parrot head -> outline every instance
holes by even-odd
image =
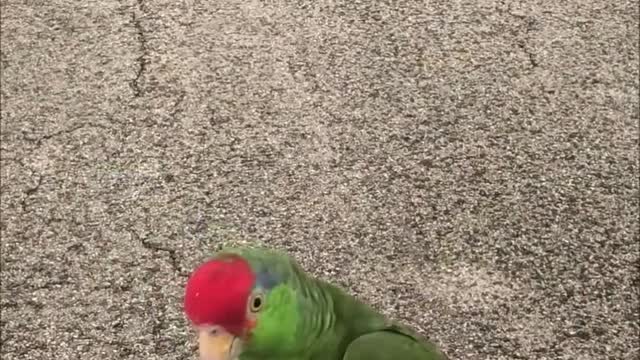
[[[286,283],[286,274],[271,264],[273,260],[261,254],[247,254],[228,252],[221,252],[195,269],[189,278],[185,287],[184,300],[184,311],[187,317],[198,333],[198,346],[201,360],[230,360],[238,358],[240,354],[282,354],[293,351],[296,325],[298,319],[295,293]]]

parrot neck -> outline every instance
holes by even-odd
[[[337,359],[341,357],[349,343],[356,338],[376,328],[384,327],[385,319],[371,308],[332,284],[319,279],[313,278],[302,273],[298,273],[296,277],[299,281],[298,287],[302,296],[300,300],[301,316],[298,330],[300,339],[304,342],[312,355],[309,359]],[[335,354],[327,353],[335,350]]]

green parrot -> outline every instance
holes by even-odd
[[[292,258],[282,252],[260,248],[228,248],[216,253],[213,258],[196,268],[186,283],[184,297],[184,312],[198,333],[200,360],[444,360],[448,359],[434,344],[422,338],[409,328],[389,319],[341,289],[306,273]]]

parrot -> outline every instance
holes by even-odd
[[[244,246],[240,247],[224,247],[194,269],[189,276],[184,287],[183,311],[190,325],[197,334],[197,345],[200,360],[447,360],[448,358],[434,342],[418,335],[413,329],[387,317],[340,287],[308,273],[286,252],[268,248]]]

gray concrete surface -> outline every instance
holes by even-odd
[[[638,4],[634,1],[513,2],[509,1],[310,1],[202,0],[44,1],[2,0],[2,173],[1,177],[2,243],[2,359],[194,359],[193,340],[180,310],[182,287],[190,270],[222,243],[251,242],[289,250],[311,272],[337,282],[386,313],[403,320],[440,343],[453,359],[634,359],[639,350],[638,275]]]

